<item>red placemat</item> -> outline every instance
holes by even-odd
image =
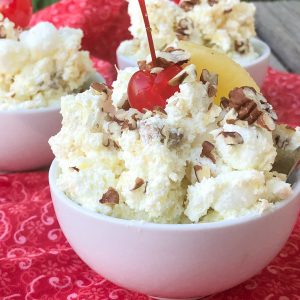
[[[110,299],[114,300],[123,299],[143,300],[149,298],[116,286],[95,273],[81,261],[71,248],[62,233],[56,219],[50,197],[47,172],[20,173],[0,176],[0,299],[22,300],[45,299]],[[90,50],[91,54],[101,59],[93,59],[95,67],[103,74],[109,84],[115,76],[115,70],[113,66],[115,62],[115,49],[122,40],[130,37],[127,29],[129,21],[126,11],[127,3],[123,0],[62,0],[61,2],[48,8],[34,16],[32,25],[41,20],[48,20],[59,26],[70,26],[84,29],[85,37],[83,43],[84,48]],[[240,285],[230,290],[208,298],[213,300],[228,299],[266,299],[270,300],[277,299],[285,300],[290,299],[300,299],[300,217],[295,228],[285,247],[269,266],[264,269],[260,274]],[[263,90],[264,94],[274,106],[278,113],[280,121],[295,125],[300,125],[300,76],[276,71],[270,68]]]
[[[47,172],[26,173],[5,175],[0,175],[0,299],[22,300],[47,299],[113,299],[132,299],[137,300],[148,299],[148,297],[118,287],[98,275],[82,262],[70,247],[62,233],[55,217],[49,191]],[[236,287],[221,294],[209,297],[214,300],[225,299],[266,299],[270,300],[277,299],[285,300],[290,299],[299,299],[300,291],[300,218],[286,246],[267,268],[255,277]],[[270,69],[263,90],[266,96],[277,109],[280,120],[300,126],[300,76],[281,72]],[[100,63],[102,70],[104,65]]]

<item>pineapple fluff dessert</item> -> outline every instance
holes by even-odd
[[[86,88],[86,84],[90,82],[95,73],[88,52],[80,50],[83,34],[81,30],[68,28],[56,29],[52,24],[45,22],[40,23],[28,30],[21,31],[15,28],[15,24],[5,18],[0,13],[0,110],[30,109],[35,108],[41,108],[59,105],[61,96],[82,91]]]
[[[292,192],[290,185],[286,181],[286,175],[271,171],[279,148],[283,150],[294,151],[300,144],[300,128],[291,129],[283,125],[275,125],[276,114],[263,96],[251,86],[232,87],[230,93],[222,97],[220,105],[213,103],[218,87],[218,77],[204,69],[201,74],[197,73],[195,65],[189,63],[191,55],[183,50],[169,47],[163,51],[156,51],[156,66],[149,60],[139,62],[139,68],[128,68],[119,72],[117,78],[111,89],[103,84],[93,83],[90,89],[83,93],[63,97],[61,108],[63,122],[61,131],[49,141],[59,167],[57,182],[60,189],[71,199],[87,209],[118,218],[159,223],[192,223],[218,221],[240,217],[246,215],[256,215],[272,208],[278,202],[287,198]],[[239,72],[241,78],[247,78],[248,74],[240,67]],[[148,85],[149,90],[136,89],[142,81],[144,89]],[[171,73],[176,69],[175,75]]]
[[[258,57],[251,44],[251,39],[256,35],[255,30],[255,8],[254,4],[243,2],[239,0],[181,0],[178,5],[170,0],[148,0],[146,1],[149,18],[152,25],[152,35],[157,49],[163,49],[166,45],[173,44],[176,48],[178,41],[188,41],[211,48],[226,54],[239,63],[247,63]],[[132,57],[135,61],[142,59],[149,54],[147,39],[144,33],[143,22],[138,3],[138,0],[130,0],[128,10],[131,20],[131,25],[129,29],[134,39],[122,42],[117,53],[127,57]]]

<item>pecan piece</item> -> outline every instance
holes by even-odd
[[[203,178],[209,178],[211,176],[210,172],[210,168],[206,166],[195,165],[194,167],[193,167],[196,178],[198,182],[201,182]]]
[[[214,4],[218,4],[218,0],[208,0],[208,4],[211,6],[216,5]]]
[[[243,144],[244,142],[243,137],[237,132],[222,132],[218,135],[222,135],[224,138],[225,143],[228,145],[232,145]]]
[[[191,19],[187,18],[181,18],[177,23],[175,31],[176,35],[179,40],[188,40],[189,37],[191,33],[191,31],[194,27],[193,21]]]
[[[200,4],[200,0],[181,0],[179,3],[180,8],[181,8],[185,11],[187,12],[193,9],[194,6]]]
[[[94,82],[91,84],[91,88],[92,88],[96,91],[100,93],[104,92],[104,93],[108,94],[109,90],[108,86],[102,83]]]
[[[204,141],[202,145],[202,151],[200,155],[202,157],[206,157],[210,159],[213,163],[216,163],[216,160],[212,152],[214,149],[215,148],[213,144],[208,141]]]
[[[257,122],[257,124],[262,127],[270,131],[273,131],[275,128],[275,124],[273,119],[267,114],[262,114],[258,117]]]
[[[177,86],[183,83],[183,82],[188,75],[188,73],[187,72],[183,70],[171,79],[168,81],[168,85],[173,86]]]
[[[109,187],[109,189],[103,194],[101,199],[99,201],[100,203],[105,204],[118,204],[119,202],[119,196],[118,192],[114,189],[115,188]]]
[[[207,92],[209,97],[214,97],[216,94],[217,93],[218,77],[216,74],[212,73],[205,69],[203,69],[201,74],[200,77],[200,81],[204,84],[208,83],[208,85]]]
[[[241,54],[245,54],[245,53],[249,52],[249,44],[248,42],[240,41],[235,41],[234,43],[234,47],[235,51]]]
[[[130,191],[134,191],[138,189],[143,185],[144,185],[145,181],[141,178],[137,177],[135,181],[135,183],[133,187]]]
[[[243,121],[247,121],[249,125],[255,124],[270,131],[275,130],[275,124],[274,119],[276,118],[276,114],[272,110],[272,106],[266,102],[262,101],[262,96],[256,93],[256,91],[251,88],[245,87],[236,88],[229,93],[229,107],[234,108],[238,115],[237,118]]]
[[[71,169],[77,172],[81,171],[80,170],[79,168],[75,167],[71,167]]]

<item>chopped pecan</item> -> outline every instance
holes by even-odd
[[[226,119],[226,123],[229,124],[236,124],[237,120],[233,119]]]
[[[100,203],[105,204],[118,204],[119,202],[119,196],[118,192],[114,189],[115,188],[109,187],[109,189],[103,194],[101,199],[99,201]]]
[[[71,169],[77,172],[81,171],[80,170],[79,168],[75,167],[71,167]]]
[[[216,5],[214,4],[218,4],[218,0],[208,0],[208,4],[211,6]]]
[[[182,141],[184,135],[182,133],[176,132],[169,132],[168,141],[168,143],[167,143],[170,148],[179,145]]]
[[[119,144],[117,143],[119,142],[113,141],[113,145],[116,150],[117,148],[117,150],[121,148]]]
[[[200,4],[200,0],[181,0],[179,3],[180,8],[181,8],[185,11],[187,12],[188,11],[192,10],[195,5]]]
[[[201,182],[203,178],[209,178],[211,174],[210,173],[210,168],[206,166],[195,165],[194,167],[193,167],[196,178],[198,182]]]
[[[92,88],[96,91],[101,92],[99,93],[105,92],[103,93],[109,94],[109,90],[108,86],[102,83],[93,82],[91,85],[91,89]]]
[[[164,49],[164,52],[166,52],[170,53],[178,50],[182,50],[183,51],[182,49],[179,49],[172,46],[168,46],[168,47]]]
[[[250,49],[249,43],[244,41],[235,41],[234,43],[234,47],[235,51],[241,54],[244,54],[249,52],[249,47]]]
[[[138,61],[137,63],[140,70],[142,71],[151,70],[152,66],[153,67],[151,63],[150,64],[145,61],[147,60],[141,60],[143,61]]]
[[[226,9],[225,11],[224,9],[224,14],[227,14],[232,12],[232,9]]]
[[[126,129],[133,130],[137,129],[137,125],[135,121],[133,119],[131,123],[129,120],[124,120],[121,124],[121,129],[124,130]]]
[[[179,40],[188,40],[189,36],[191,35],[191,31],[194,27],[193,22],[191,19],[185,17],[181,19],[177,22],[175,31],[176,35]]]
[[[202,157],[206,157],[210,159],[213,163],[216,163],[216,160],[212,152],[214,149],[215,148],[213,144],[208,141],[204,141],[202,145],[202,151],[200,155]]]
[[[220,105],[222,109],[227,109],[229,106],[229,99],[228,99],[225,97],[221,97]]]
[[[222,135],[224,138],[225,143],[228,145],[232,145],[243,144],[244,142],[243,137],[237,132],[221,132],[220,135]]]
[[[126,111],[127,111],[131,108],[130,104],[128,100],[125,100],[121,108],[125,110]]]
[[[268,130],[269,131],[271,131],[275,129],[275,125],[274,121],[268,114],[264,113],[265,114],[262,114],[258,117],[257,122],[258,125]]]
[[[145,182],[142,178],[137,177],[135,181],[135,183],[133,187],[130,191],[134,191],[140,188]]]
[[[158,67],[165,68],[173,64],[177,64],[181,65],[187,62],[190,58],[190,54],[189,54],[182,49],[174,49],[170,52],[171,51],[158,51],[157,53],[157,57],[156,66],[154,67]]]
[[[174,62],[173,62],[161,57],[157,57],[156,61],[156,65],[157,67],[165,69],[166,68],[174,64]]]
[[[200,81],[204,84],[208,83],[208,85],[207,92],[209,97],[214,97],[216,94],[217,93],[218,77],[216,74],[212,73],[205,69],[203,69],[201,74],[200,77]]]
[[[187,72],[183,70],[171,79],[168,81],[168,85],[173,86],[177,86],[181,84],[185,79],[188,75],[188,73]]]
[[[282,138],[280,137],[282,136],[278,135],[274,138],[275,144],[275,145],[277,148],[284,149],[289,145],[289,139],[287,138]]]
[[[144,190],[144,194],[147,192],[148,182],[147,180],[145,186]]]
[[[257,125],[267,129],[267,130],[271,131],[275,129],[275,123],[273,118],[276,118],[276,114],[272,111],[272,107],[266,102],[261,103],[261,100],[259,100],[259,96],[256,91],[247,87],[243,87],[241,88],[236,88],[229,93],[229,107],[234,108],[238,115],[237,118],[243,121],[247,121],[249,125],[256,123]],[[248,97],[246,94],[247,91]]]
[[[157,113],[161,115],[165,115],[163,116],[167,115],[167,114],[163,107],[159,106],[154,106],[153,111],[155,113]]]

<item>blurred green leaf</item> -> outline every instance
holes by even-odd
[[[35,11],[36,11],[45,7],[54,3],[58,1],[59,0],[33,0],[33,6]]]

